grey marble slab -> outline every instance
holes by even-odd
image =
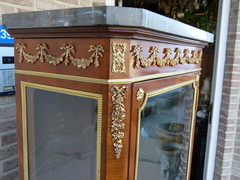
[[[141,27],[146,28],[175,35],[206,42],[213,42],[213,34],[207,32],[191,26],[180,22],[155,13],[144,9],[136,8],[123,7],[107,6],[101,7],[95,7],[77,8],[57,10],[40,11],[34,12],[30,12],[7,14],[3,14],[2,19],[3,25],[5,28],[12,29],[37,28],[65,27],[90,26],[118,26]]]

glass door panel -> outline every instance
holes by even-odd
[[[26,87],[26,107],[27,111],[26,116],[28,150],[28,175],[30,180],[91,180],[96,179],[96,170],[97,138],[97,131],[98,127],[97,123],[98,115],[98,101],[94,99],[56,92],[38,89],[30,87]]]
[[[190,138],[193,104],[194,90],[191,84],[189,85],[174,89],[148,98],[146,104],[141,112],[140,122],[139,143],[137,178],[139,180],[144,180],[148,179],[155,180],[178,180],[185,179],[188,160],[188,151]]]

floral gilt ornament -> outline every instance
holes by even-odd
[[[181,56],[182,51],[179,47],[174,50],[175,54],[174,58],[171,58],[171,54],[173,54],[173,52],[171,48],[164,48],[163,54],[165,55],[162,58],[158,57],[159,49],[156,47],[150,47],[150,51],[149,49],[150,54],[148,58],[143,57],[142,55],[143,47],[140,45],[133,45],[132,48],[133,56],[135,56],[135,67],[137,68],[141,67],[143,68],[147,68],[151,66],[156,66],[160,67],[169,66],[173,67],[179,64],[186,64],[184,63],[191,64],[197,64],[201,62],[202,58],[202,50],[196,51],[198,50],[192,50],[190,55],[190,50],[188,49],[184,49],[183,52],[183,56]]]
[[[126,47],[126,43],[120,43],[114,42],[112,43],[113,59],[113,63],[112,72],[115,73],[122,73],[126,72],[125,61],[124,57],[125,55]]]
[[[93,62],[95,66],[95,68],[99,67],[99,58],[103,56],[101,53],[105,51],[101,45],[93,46],[95,45],[90,45],[88,52],[92,52],[92,54],[87,58],[76,58],[71,54],[75,53],[75,50],[74,45],[63,44],[63,45],[59,48],[65,52],[59,56],[53,56],[47,53],[46,51],[49,47],[45,44],[39,44],[36,49],[37,51],[38,52],[34,55],[33,55],[26,53],[27,48],[26,44],[17,44],[16,47],[17,51],[18,49],[19,57],[19,62],[21,62],[25,61],[29,63],[35,63],[38,61],[42,62],[42,63],[46,61],[50,64],[54,65],[54,66],[64,62],[65,65],[67,65],[71,62],[73,65],[79,69],[85,69],[91,65]]]
[[[122,86],[120,89],[118,86],[113,86],[111,89],[112,96],[113,110],[111,115],[112,121],[111,128],[113,144],[114,149],[115,153],[115,156],[118,160],[120,157],[123,146],[122,139],[124,137],[124,133],[125,125],[124,121],[126,117],[126,113],[125,106],[123,103],[128,89],[127,88],[126,86]]]

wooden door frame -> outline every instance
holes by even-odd
[[[190,142],[188,161],[189,161],[187,169],[187,179],[190,179],[191,166],[192,154],[194,138],[196,115],[198,94],[199,80],[199,73],[193,73],[191,74],[183,75],[175,77],[171,77],[153,80],[142,82],[134,83],[132,86],[132,92],[133,96],[132,101],[132,116],[131,120],[130,141],[130,145],[129,149],[130,149],[129,171],[129,175],[128,179],[137,179],[137,168],[138,164],[137,159],[139,151],[138,152],[139,146],[138,148],[139,142],[139,119],[140,113],[146,104],[148,98],[153,96],[159,94],[181,87],[192,84],[194,89],[194,97],[191,127],[192,130],[190,134],[190,138],[191,144]],[[140,100],[138,94],[140,89],[144,91],[144,95]]]

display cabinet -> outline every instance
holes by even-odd
[[[161,180],[190,179],[191,157],[193,146],[193,139],[200,73],[202,57],[202,49],[207,43],[213,41],[213,35],[195,28],[142,9],[117,7],[92,7],[49,11],[20,13],[3,15],[3,24],[7,27],[9,32],[15,39],[15,62],[18,138],[19,180],[74,180],[78,179],[87,180],[148,180]]]

